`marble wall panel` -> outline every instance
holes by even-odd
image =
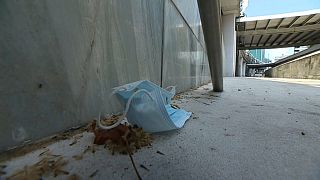
[[[148,79],[160,85],[161,73],[162,33],[163,25],[162,21],[163,15],[163,0],[114,0],[100,1],[54,0],[16,1],[6,0],[0,2],[0,122],[0,151],[22,143],[29,140],[34,140],[66,129],[86,123],[100,114],[116,112],[122,110],[111,94],[113,87],[142,79]]]
[[[181,14],[185,14],[189,11],[180,12],[174,5],[171,0],[110,0],[101,1],[91,0],[86,1],[72,0],[44,0],[22,1],[2,0],[0,4],[0,140],[0,151],[22,144],[27,141],[34,140],[77,126],[82,125],[101,114],[120,112],[121,108],[117,101],[111,94],[112,88],[127,83],[143,79],[148,79],[160,85],[162,80],[163,86],[176,85],[179,92],[198,86],[209,81],[209,71],[206,53],[199,39],[203,32],[195,33],[200,29],[190,29],[183,20]],[[191,14],[189,19],[198,11],[196,7],[192,8],[188,6]],[[200,33],[199,37],[194,35]]]
[[[172,1],[181,13],[184,18],[187,22],[188,24],[191,28],[193,32],[196,36],[198,40],[203,46],[205,45],[203,33],[202,29],[200,16],[198,7],[197,0],[172,0]]]
[[[208,82],[208,78],[210,75],[207,70],[208,70],[208,63],[206,57],[206,53],[204,49],[185,22],[177,10],[172,1],[168,0],[165,5],[165,17],[164,24],[165,22],[164,41],[164,45],[163,58],[164,56],[163,72],[164,86],[176,85],[177,91],[180,92],[185,91],[193,87],[199,86],[205,82]]]

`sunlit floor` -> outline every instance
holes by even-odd
[[[319,87],[320,89],[320,80],[312,79],[297,79],[281,78],[258,78],[256,79],[265,80],[279,82],[289,83],[298,84],[306,85],[314,87]]]
[[[142,179],[320,179],[320,86],[320,81],[312,80],[312,85],[304,80],[255,78],[224,78],[225,91],[221,93],[212,93],[210,84],[188,92],[183,93],[182,98],[176,101],[179,106],[194,113],[181,130],[154,135],[153,147],[142,149],[133,155]],[[85,132],[78,142],[72,146],[69,145],[74,139],[57,142],[47,147],[52,153],[62,155],[68,162],[64,169],[84,179],[137,179],[129,158],[125,155],[113,155],[102,147],[97,147],[95,153],[87,152],[81,160],[75,160],[72,156],[79,154],[92,142],[93,135]],[[38,161],[38,155],[45,150],[41,149],[23,156],[0,164],[8,165],[4,170],[8,176],[15,171]],[[70,175],[60,175],[58,179],[67,179]],[[140,168],[142,164],[145,168]],[[159,151],[164,154],[156,153]]]

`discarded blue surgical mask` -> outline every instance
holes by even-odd
[[[190,117],[192,112],[188,112],[182,109],[176,109],[171,106],[171,100],[175,94],[175,87],[171,87],[164,89],[153,83],[147,80],[142,80],[114,88],[114,92],[118,98],[123,104],[125,108],[124,114],[130,124],[136,125],[143,128],[147,132],[157,132],[168,131],[176,129],[181,128]]]
[[[138,90],[144,89],[145,90],[150,93],[150,92],[155,91],[155,90],[160,91],[161,97],[166,105],[171,103],[171,100],[174,96],[176,92],[175,90],[175,86],[170,86],[165,89],[163,89],[157,85],[147,80],[140,80],[142,81],[137,81],[132,83],[117,87],[113,88],[114,89],[113,94],[116,94],[120,101],[126,103],[133,94],[135,92]]]

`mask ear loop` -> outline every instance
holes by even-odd
[[[135,96],[140,93],[144,93],[151,98],[151,100],[155,102],[155,100],[152,96],[151,93],[144,89],[139,89],[141,90],[138,90],[131,95],[126,104],[126,105],[123,115],[121,116],[120,117],[117,122],[112,125],[108,126],[103,125],[101,124],[100,113],[99,114],[98,122],[98,126],[102,129],[108,130],[116,127],[124,120],[127,120],[126,116],[129,110],[131,102],[134,97]]]

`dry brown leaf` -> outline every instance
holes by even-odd
[[[131,153],[135,152],[139,149],[146,146],[150,146],[152,141],[152,138],[150,134],[144,132],[142,128],[128,126],[129,130],[129,133],[126,139],[128,142],[128,147]],[[127,148],[125,144],[123,143],[118,143],[114,141],[108,141],[106,142],[107,146],[112,153],[117,152],[121,154],[127,154]]]

